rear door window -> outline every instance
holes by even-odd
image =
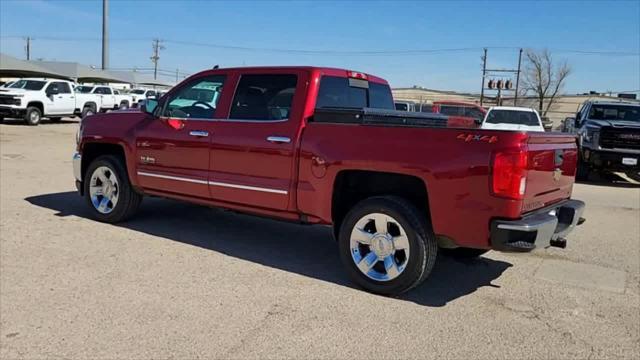
[[[232,104],[229,119],[263,121],[284,120],[289,118],[294,95],[297,84],[297,75],[293,74],[257,74],[253,75],[243,75],[240,80],[237,87]]]
[[[357,79],[350,79],[345,77],[323,76],[321,82],[316,104],[316,108],[360,108],[367,107],[389,109],[395,109],[390,89],[388,85],[369,82]]]
[[[464,108],[460,106],[446,105],[440,105],[440,113],[443,114],[453,116],[464,116]]]

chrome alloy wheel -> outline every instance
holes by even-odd
[[[388,215],[380,213],[371,213],[360,218],[356,223],[351,233],[350,244],[352,258],[358,269],[369,278],[378,281],[389,281],[398,277],[405,269],[408,262],[410,247],[409,240],[405,231],[398,221]]]
[[[92,204],[97,211],[103,214],[107,214],[111,213],[117,204],[119,193],[119,186],[117,178],[112,170],[106,166],[100,166],[94,170],[91,176],[89,186],[89,193]]]
[[[29,119],[31,123],[38,123],[40,120],[40,115],[37,111],[33,111],[29,113]]]

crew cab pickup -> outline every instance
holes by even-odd
[[[98,85],[94,86],[86,85],[79,85],[81,86],[76,86],[75,91],[78,97],[92,101],[95,105],[95,110],[102,111],[117,109],[126,109],[133,103],[132,96],[125,94],[121,94],[118,90],[106,85]]]
[[[640,102],[601,101],[588,101],[583,104],[575,117],[565,119],[565,125],[572,124],[578,137],[580,157],[579,155],[578,178],[587,179],[591,171],[618,171],[625,172],[628,176],[636,181],[640,181]]]
[[[571,199],[577,156],[575,139],[572,135],[448,128],[446,115],[396,111],[388,83],[379,77],[340,69],[308,67],[256,67],[207,70],[184,80],[159,100],[148,99],[139,112],[115,112],[90,116],[81,121],[73,164],[77,187],[96,220],[113,223],[132,217],[145,195],[158,196],[291,221],[332,226],[343,264],[351,278],[366,290],[383,294],[399,294],[421,283],[432,271],[440,246],[459,256],[477,256],[489,250],[520,251],[566,245],[565,236],[583,221],[584,202]]]
[[[26,78],[15,81],[9,88],[0,89],[0,120],[7,118],[22,118],[29,125],[38,125],[43,117],[49,118],[50,121],[58,121],[65,116],[85,116],[103,110],[117,108],[110,98],[109,103],[103,102],[102,96],[76,93],[73,89],[75,84],[67,80],[39,78]]]

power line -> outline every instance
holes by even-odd
[[[291,54],[312,55],[373,56],[423,55],[443,53],[458,52],[481,51],[485,48],[495,50],[516,50],[524,47],[516,46],[499,46],[477,47],[451,48],[419,49],[372,50],[337,50],[329,49],[325,50],[258,47],[240,46],[223,44],[166,39],[162,42],[190,46],[214,48],[241,51],[287,53]],[[588,50],[553,48],[550,51],[558,53],[569,53],[585,55],[620,56],[640,56],[640,52],[622,51]],[[64,37],[38,36],[38,40],[53,41],[101,41],[101,38],[87,37]],[[139,42],[153,40],[157,39],[143,38],[111,38],[112,41],[128,41]],[[0,38],[8,39],[13,38],[25,38],[18,36],[0,36]]]

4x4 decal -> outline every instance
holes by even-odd
[[[483,135],[462,133],[457,136],[457,139],[462,140],[466,142],[475,141],[484,141],[490,143],[495,143],[498,141],[498,137],[496,136]]]

